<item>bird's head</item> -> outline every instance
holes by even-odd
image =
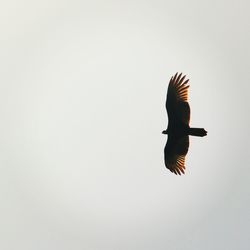
[[[168,134],[168,131],[167,130],[163,130],[162,133],[163,134]]]

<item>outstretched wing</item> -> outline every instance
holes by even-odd
[[[188,83],[189,79],[185,80],[185,75],[180,74],[176,73],[174,77],[171,78],[169,83],[167,95],[166,106],[167,111],[170,123],[172,121],[180,121],[188,125],[190,120],[190,108],[188,102],[188,90],[189,86]]]
[[[188,151],[189,145],[189,136],[185,136],[177,138],[176,136],[172,135],[168,135],[168,139],[164,150],[165,166],[172,172],[179,175],[184,174],[185,166],[185,157]]]

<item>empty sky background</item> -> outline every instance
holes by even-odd
[[[4,250],[104,250],[166,250],[249,249],[250,205],[249,115],[250,65],[250,34],[249,1],[108,1],[13,1],[1,1],[0,11],[0,175],[0,248]],[[202,138],[190,137],[190,146],[186,161],[187,170],[185,176],[176,176],[164,167],[163,150],[167,137],[161,134],[168,124],[164,104],[169,79],[177,71],[185,73],[190,79],[189,97],[191,108],[191,125],[206,128],[209,136]]]

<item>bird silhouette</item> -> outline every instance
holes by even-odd
[[[185,173],[185,157],[188,151],[189,145],[189,135],[202,137],[207,135],[207,131],[203,128],[190,128],[189,124],[190,120],[190,107],[188,101],[188,90],[189,86],[188,83],[189,79],[185,80],[185,76],[181,74],[176,73],[170,80],[167,93],[166,106],[168,117],[168,125],[167,130],[162,131],[163,134],[168,134],[168,139],[166,145],[164,149],[164,154],[165,166],[172,172],[176,174],[180,175]]]

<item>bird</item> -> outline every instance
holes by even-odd
[[[207,135],[207,131],[203,128],[192,128],[189,126],[190,120],[190,107],[188,101],[188,97],[189,79],[185,80],[186,76],[182,76],[182,73],[178,74],[178,72],[173,76],[172,76],[169,82],[165,107],[166,107],[168,118],[168,125],[166,130],[162,131],[162,134],[167,134],[168,138],[164,150],[164,160],[166,168],[170,170],[173,173],[177,175],[185,174],[185,157],[188,151],[189,145],[189,135],[203,137]]]

